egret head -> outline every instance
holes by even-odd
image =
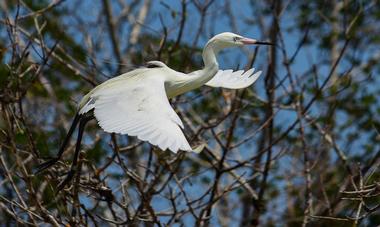
[[[225,48],[239,46],[256,44],[257,45],[274,45],[271,43],[267,42],[259,41],[255,39],[247,38],[240,35],[229,32],[225,32],[214,36],[208,43],[208,44],[212,44],[213,47],[219,49],[219,50]]]

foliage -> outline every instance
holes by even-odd
[[[359,1],[240,1],[177,1],[172,0],[90,1],[28,1],[6,0],[0,3],[0,204],[0,222],[7,226],[18,225],[131,225],[262,226],[287,225],[291,226],[354,225],[376,226],[380,219],[379,207],[380,119],[379,86],[380,5],[377,0]],[[277,47],[257,47],[241,51],[229,50],[222,53],[219,60],[222,68],[257,68],[264,71],[256,86],[238,91],[205,87],[170,100],[185,124],[184,132],[192,145],[208,144],[201,154],[162,151],[127,135],[110,135],[104,132],[93,122],[87,126],[79,163],[80,169],[68,187],[57,193],[56,188],[70,168],[74,140],[67,150],[62,161],[39,175],[34,174],[37,165],[47,158],[55,155],[77,110],[78,100],[92,88],[107,79],[140,66],[150,60],[161,60],[177,71],[191,72],[202,67],[201,46],[213,35],[223,31],[232,31],[245,36],[272,41]]]

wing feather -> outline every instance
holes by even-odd
[[[205,84],[208,86],[215,87],[220,87],[232,89],[238,89],[245,88],[253,84],[258,78],[261,74],[261,71],[254,73],[255,68],[251,68],[253,69],[250,69],[245,72],[242,70],[234,71],[230,69],[228,70],[219,70],[217,74],[209,81]]]
[[[107,132],[116,133],[127,134],[131,136],[137,136],[140,140],[147,141],[163,150],[168,149],[174,152],[180,150],[190,151],[192,150],[181,129],[183,125],[182,121],[172,108],[166,95],[163,78],[157,75],[150,75],[149,74],[113,82],[112,86],[106,86],[97,90],[91,95],[90,100],[92,101],[91,105],[94,109],[94,113],[99,125]],[[84,106],[88,112],[89,105]]]

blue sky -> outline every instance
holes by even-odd
[[[169,29],[170,39],[176,39],[180,17],[180,13],[181,5],[179,0],[153,0],[152,9],[142,29],[142,33],[149,33],[159,37],[163,35],[161,22],[158,15],[161,15],[164,23]],[[232,11],[236,18],[237,33],[245,36],[263,40],[267,40],[269,38],[267,33],[262,33],[256,23],[247,25],[246,20],[257,22],[257,13],[251,6],[247,7],[251,1],[237,0],[231,5]],[[92,1],[88,0],[82,1],[65,1],[58,7],[67,8],[75,7],[84,22],[89,24],[89,31],[91,31],[91,38],[95,40],[102,40],[108,38],[104,26],[94,26],[95,20],[102,7],[100,1]],[[329,53],[314,44],[306,47],[302,49],[292,66],[293,73],[298,76],[302,74],[314,64],[318,65],[318,70],[321,76],[318,80],[323,81],[329,69],[328,66],[319,67],[319,62],[323,59],[329,59]],[[222,32],[231,31],[231,23],[225,15],[220,6],[224,4],[224,1],[217,1],[211,6],[206,18],[205,31],[197,44],[198,47],[202,47],[212,35]],[[253,53],[254,47],[249,47],[244,50],[238,49],[230,49],[223,51],[219,57],[220,65],[222,69],[235,68],[239,65],[241,69],[248,63],[249,55]],[[286,29],[293,27],[296,22],[296,16],[288,11],[282,15],[282,28],[285,45],[288,55],[292,55],[296,49],[299,40],[302,36],[300,31],[296,29],[288,30]],[[189,44],[193,43],[195,36],[195,32],[199,26],[200,20],[200,16],[193,4],[188,4],[188,19],[186,23],[182,41]],[[258,82],[254,84],[257,93],[264,101],[266,98],[264,84],[264,77],[267,69],[268,55],[268,47],[261,47],[254,67],[259,70],[263,70],[264,72]],[[275,122],[283,129],[293,122],[296,116],[293,112],[282,110],[276,115]],[[78,22],[72,18],[68,17],[63,23],[67,28],[67,33],[72,35],[78,42],[86,45],[85,38],[76,32]],[[106,60],[118,64],[113,58],[112,49],[109,43],[106,43],[101,52],[96,55],[99,61]],[[121,30],[119,40],[122,46],[125,46],[125,40],[129,31],[130,27],[127,23]],[[282,169],[286,169],[292,165],[291,161],[288,157],[280,158],[276,164]],[[282,56],[278,50],[280,59],[278,65],[278,78],[282,78],[286,76],[286,72],[282,64]],[[253,150],[251,144],[241,147],[240,152],[243,157]],[[190,195],[196,196],[200,189],[187,185],[186,189],[188,190]],[[156,199],[153,205],[161,209],[165,209],[165,204],[160,199]],[[351,148],[360,150],[360,148],[365,139],[358,141],[356,145]],[[115,15],[118,15],[120,9],[113,1],[113,8]],[[312,114],[322,111],[316,106],[309,111]],[[342,67],[338,69],[338,73],[351,66],[343,63]],[[207,172],[202,174],[199,178],[207,176],[212,178],[212,173]],[[119,182],[114,180],[110,185],[116,187]],[[167,5],[173,10],[174,14],[168,13]],[[283,91],[280,87],[277,92],[277,95],[282,95]],[[369,86],[368,91],[375,88],[377,84],[374,82],[373,87]],[[271,23],[270,19],[263,22],[267,25]],[[282,198],[281,201],[274,201],[280,204],[287,198]],[[236,209],[234,215],[239,215],[240,210]],[[283,182],[279,182],[279,188],[283,188]],[[110,171],[119,171],[115,168],[109,168]],[[345,115],[338,115],[340,119],[344,119]],[[284,85],[287,86],[289,82],[285,81]],[[199,52],[197,57],[201,57]],[[82,200],[87,200],[84,196]],[[346,143],[342,140],[341,144]],[[108,146],[106,149],[111,150]],[[237,199],[236,195],[233,199]],[[284,208],[276,208],[280,210]],[[105,80],[106,78],[99,77]],[[73,2],[77,4],[72,5]]]
[[[157,36],[163,36],[161,21],[159,19],[160,12],[166,26],[169,28],[170,39],[176,39],[180,17],[179,13],[175,18],[170,14],[161,12],[167,12],[167,7],[160,3],[163,2],[171,7],[175,11],[179,12],[181,8],[180,1],[172,0],[167,1],[153,1],[152,9],[142,29],[143,33],[150,33]],[[255,13],[251,7],[247,7],[248,1],[237,0],[232,5],[232,12],[236,17],[237,33],[249,37],[264,40],[269,39],[268,34],[262,34],[257,26],[247,25],[243,20],[256,20]],[[218,6],[225,1],[215,1],[215,4],[210,8],[210,12],[217,12],[208,14],[206,19],[205,32],[201,37],[197,45],[201,48],[212,35],[222,32],[231,31],[230,22]],[[219,56],[220,66],[223,69],[242,67],[247,64],[249,57],[247,54],[253,53],[253,47],[249,47],[245,51],[237,49],[229,49],[225,51]],[[301,50],[292,68],[295,74],[301,74],[313,64],[317,62],[321,57],[327,54],[319,50],[314,46],[310,46]],[[193,43],[195,36],[195,31],[199,25],[200,17],[193,5],[189,3],[188,10],[188,19],[186,23],[182,41],[189,44]],[[257,92],[262,99],[266,99],[264,87],[264,76],[267,68],[268,54],[269,49],[265,47],[261,47],[254,67],[264,71],[263,75],[254,86]],[[288,54],[292,55],[294,52],[301,36],[298,30],[292,30],[283,34]],[[84,1],[81,7],[88,7],[89,10],[83,12],[83,17],[85,21],[96,16],[101,6],[98,2],[88,1]],[[295,114],[288,111],[280,111],[277,115],[275,120],[277,124],[285,128],[295,119]],[[294,25],[295,21],[294,15],[286,13],[282,22],[281,26],[285,32],[286,28]],[[106,33],[102,27],[93,27],[93,39],[104,39]],[[109,45],[102,54],[98,55],[100,62],[103,58],[112,62],[112,50]],[[166,200],[156,198],[153,204],[156,208],[164,210],[167,204]],[[187,185],[186,188],[190,195],[196,197],[199,192],[200,188]],[[291,160],[284,158],[277,164],[282,168],[286,169],[288,165],[291,165]],[[252,146],[244,146],[241,151],[242,156],[247,155],[252,151]],[[285,70],[281,66],[281,60],[280,59],[278,74],[279,78],[285,77]],[[283,207],[278,207],[270,214],[273,219],[276,213],[282,211]],[[279,201],[273,201],[272,205],[285,203],[286,197],[282,197]],[[212,178],[212,172],[207,172],[198,177],[203,177],[207,176]],[[127,35],[129,28],[127,24],[121,33]],[[241,210],[236,208],[233,215],[239,217]],[[114,185],[115,189],[119,183],[118,181],[110,181],[110,186]],[[278,181],[279,188],[285,188],[285,185]],[[321,73],[327,72],[327,68],[319,69]],[[114,7],[115,14],[117,15],[119,7]],[[69,20],[66,22],[69,26],[73,22]],[[215,24],[211,29],[210,20]],[[110,168],[109,170],[118,172],[117,169]],[[237,201],[238,203],[238,196],[232,196]],[[123,37],[119,37],[120,42],[123,42]],[[78,36],[79,41],[84,38]],[[270,24],[270,20],[264,22]],[[188,223],[192,222],[190,217]],[[79,7],[78,10],[84,10]],[[216,210],[213,215],[217,214]]]

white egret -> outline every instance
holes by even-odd
[[[184,127],[182,121],[170,105],[168,99],[205,85],[213,87],[222,87],[232,89],[238,89],[247,87],[254,83],[260,75],[261,71],[254,73],[254,68],[247,71],[220,70],[216,56],[220,50],[225,48],[253,44],[271,45],[271,43],[258,41],[254,39],[246,38],[230,32],[226,32],[217,35],[210,39],[205,46],[202,55],[204,63],[204,69],[187,74],[173,70],[160,61],[151,61],[146,68],[139,68],[106,81],[96,87],[84,96],[78,107],[78,112],[68,133],[56,157],[40,165],[37,172],[44,170],[58,161],[62,155],[76,126],[79,122],[78,136],[71,170],[66,178],[58,187],[62,189],[66,183],[70,181],[75,171],[81,140],[86,122],[95,117],[103,130],[110,133],[118,133],[134,136],[143,141],[147,141],[163,150],[169,149],[173,152],[180,150],[193,151],[182,131]]]

